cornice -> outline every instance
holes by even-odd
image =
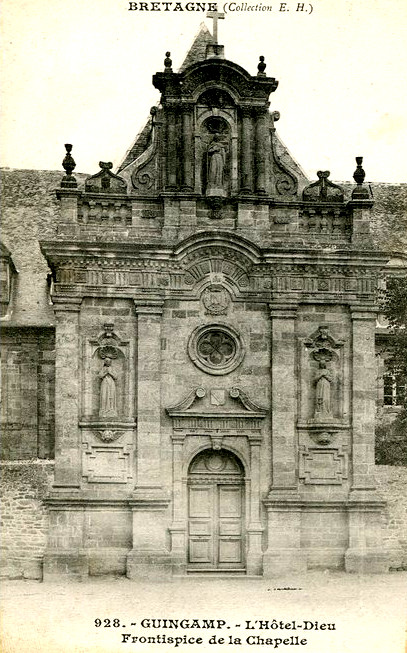
[[[215,248],[224,245],[225,251],[236,249],[248,256],[255,265],[263,262],[272,265],[277,262],[291,264],[312,264],[316,265],[333,264],[343,266],[347,265],[369,267],[382,267],[389,261],[389,254],[371,249],[362,250],[358,249],[327,248],[316,247],[312,249],[308,246],[292,247],[289,251],[278,246],[268,246],[264,248],[260,248],[254,243],[237,235],[223,232],[212,232],[202,231],[171,247],[166,246],[160,243],[122,242],[115,241],[107,242],[100,242],[81,240],[70,241],[60,240],[39,241],[43,255],[51,260],[68,257],[100,260],[104,253],[109,261],[126,259],[134,261],[146,261],[150,260],[170,262],[200,248]]]

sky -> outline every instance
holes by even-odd
[[[202,21],[212,30],[212,22],[203,11],[171,11],[147,11],[129,11],[127,0],[2,0],[2,70],[1,163],[2,167],[59,170],[64,154],[64,143],[72,143],[78,172],[97,173],[99,161],[112,161],[117,168],[148,116],[150,108],[159,101],[159,92],[152,86],[152,74],[164,69],[163,61],[167,50],[171,52],[174,70],[180,67]],[[305,11],[295,11],[299,2],[288,0],[282,12],[276,0],[239,0],[226,7],[225,19],[219,21],[219,42],[225,46],[225,56],[255,75],[259,55],[265,55],[266,73],[279,81],[279,86],[271,96],[270,111],[278,110],[282,116],[276,126],[280,137],[309,177],[315,179],[317,170],[330,170],[333,180],[351,180],[357,156],[363,156],[367,181],[407,182],[406,70],[407,56],[407,2],[403,0],[314,0],[304,4]],[[272,11],[244,11],[243,7],[257,5],[272,6]],[[225,9],[221,0],[217,9]]]

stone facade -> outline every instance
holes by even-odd
[[[388,257],[377,249],[370,228],[373,202],[359,159],[353,187],[344,188],[330,181],[329,172],[319,171],[317,182],[310,183],[279,142],[275,126],[279,113],[268,109],[278,82],[267,75],[261,58],[256,77],[224,58],[223,47],[201,35],[181,73],[173,73],[170,55],[152,81],[161,94],[160,106],[152,108],[149,122],[115,174],[110,163],[100,162],[100,171],[79,184],[69,144],[63,165],[66,172],[57,191],[58,217],[40,239],[41,252],[50,269],[50,302],[43,311],[55,321],[55,333],[31,324],[25,339],[12,329],[18,308],[5,308],[10,384],[18,386],[13,374],[29,385],[30,400],[24,440],[8,435],[9,457],[51,456],[52,415],[55,411],[55,469],[52,487],[45,500],[48,510],[48,538],[43,560],[44,578],[50,580],[66,575],[77,578],[104,573],[120,573],[132,578],[219,573],[273,576],[318,566],[372,572],[386,571],[396,554],[383,548],[385,504],[375,490],[374,435],[376,392],[375,330],[377,279]],[[28,380],[35,376],[29,365],[40,370],[36,384]],[[50,402],[55,382],[55,410]],[[49,362],[55,347],[55,366]]]
[[[0,573],[1,577],[16,579],[22,578],[43,579],[43,557],[47,544],[49,524],[49,514],[45,502],[52,484],[54,466],[52,461],[31,461],[0,462],[2,478],[1,493],[2,513],[1,518],[2,540],[2,551]],[[382,466],[376,466],[375,475],[379,493],[387,504],[384,513],[384,546],[390,553],[390,570],[407,569],[407,543],[406,539],[407,525],[407,468]],[[95,510],[93,514],[94,520],[89,531],[88,554],[91,563],[90,572],[94,575],[102,575],[108,573],[122,575],[126,573],[126,557],[131,548],[132,535],[129,523],[119,527],[117,513],[112,510],[108,521]],[[314,545],[317,540],[329,542],[330,532],[325,529],[324,527],[317,530],[311,526],[304,529],[308,544]],[[325,568],[325,562],[316,549],[311,568]],[[102,555],[98,558],[97,541],[108,542],[112,543],[112,552],[107,546],[103,546]],[[117,542],[122,545],[122,556],[117,556]]]

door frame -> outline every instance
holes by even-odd
[[[188,466],[187,484],[186,521],[186,544],[187,564],[189,570],[210,571],[245,570],[246,558],[246,493],[245,470],[241,461],[235,453],[227,449],[220,449],[217,453],[223,453],[225,457],[232,459],[239,470],[227,472],[212,470],[208,469],[200,473],[191,469],[195,461],[199,464],[198,458],[205,453],[209,456],[214,453],[213,449],[206,448],[193,457]],[[232,515],[221,515],[222,488],[239,489],[239,515],[237,519]],[[205,488],[209,490],[207,497],[209,515],[191,515],[191,504],[192,492],[194,488],[204,490]],[[221,545],[229,541],[239,541],[240,556],[239,561],[233,562],[221,561]],[[194,541],[198,544],[208,542],[209,547],[208,554],[209,560],[200,562],[190,560],[191,548]],[[221,533],[223,521],[224,526],[231,525],[231,533]],[[198,530],[194,535],[191,530],[194,520]],[[239,523],[239,533],[233,533],[235,523]]]
[[[172,431],[173,457],[172,520],[168,528],[169,534],[173,575],[187,575],[187,506],[188,494],[187,483],[189,466],[193,459],[201,452],[208,449],[218,450],[222,448],[234,454],[239,460],[244,471],[245,497],[245,548],[246,574],[261,576],[263,568],[263,554],[262,549],[264,525],[261,520],[262,505],[261,500],[260,472],[261,447],[263,440],[260,429],[256,428],[247,419],[247,429],[225,435],[219,435],[219,430],[212,429],[208,432],[193,432],[179,424]]]

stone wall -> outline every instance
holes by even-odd
[[[21,578],[42,579],[42,558],[47,541],[48,515],[42,500],[46,495],[52,482],[54,465],[52,461],[32,460],[1,463],[2,480],[1,491],[1,529],[2,533],[1,544],[1,575],[12,579]]]
[[[375,475],[379,493],[387,503],[386,515],[385,515],[387,527],[385,531],[384,544],[394,552],[391,559],[391,569],[407,569],[407,467],[382,465],[377,465]]]
[[[48,517],[47,511],[42,502],[52,482],[54,466],[52,461],[31,460],[25,461],[2,463],[1,468],[3,481],[2,486],[2,515],[1,519],[2,537],[1,547],[2,551],[1,576],[11,578],[42,578],[42,559],[47,539]],[[407,467],[376,466],[376,478],[380,494],[388,503],[385,519],[387,523],[385,545],[393,550],[391,569],[407,569]]]
[[[2,369],[1,392],[2,396],[1,411],[2,439],[1,459],[18,460],[38,458],[53,458],[54,448],[55,354],[55,337],[53,328],[34,328],[30,327],[16,328],[8,326],[2,330]]]

